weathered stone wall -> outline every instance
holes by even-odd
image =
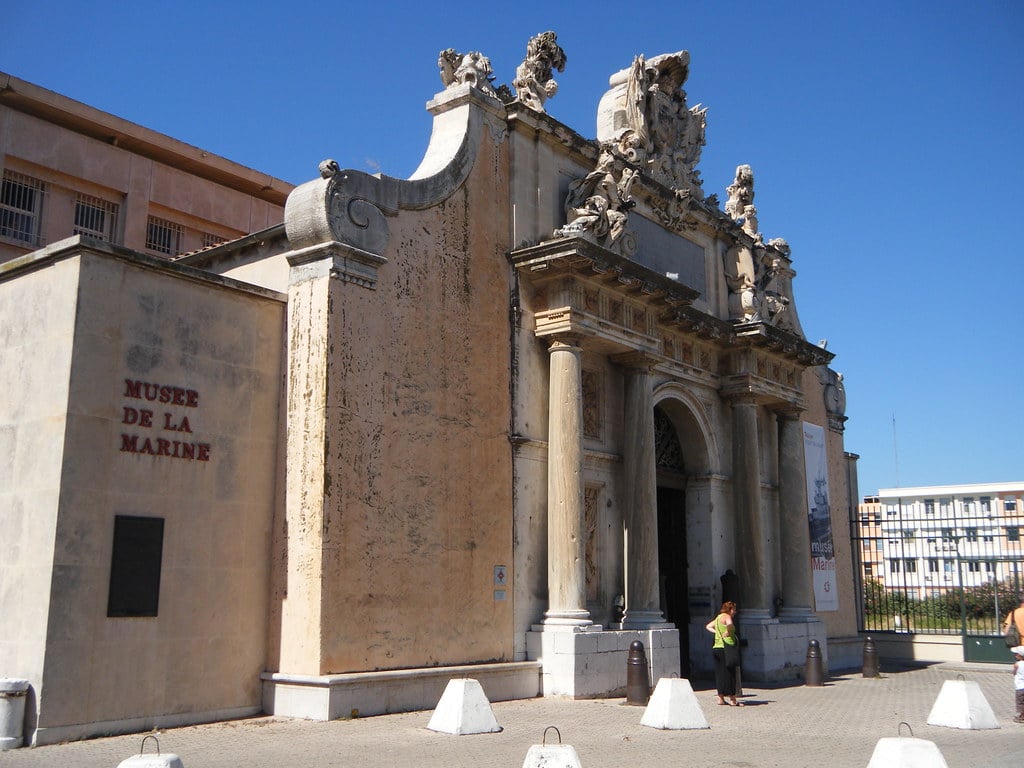
[[[502,146],[488,139],[486,132],[469,179],[440,206],[390,220],[390,241],[375,291],[334,280],[329,290],[326,461],[324,481],[321,673],[394,668],[512,659],[512,589],[495,585],[495,568],[502,567],[513,584],[509,420],[510,360],[508,355],[510,270],[504,253],[508,223],[507,158]]]
[[[0,676],[28,678],[37,693],[42,680],[48,619],[48,608],[65,439],[66,413],[71,365],[79,263],[71,259],[12,278],[0,270],[0,387],[5,405],[0,411],[0,619]]]
[[[51,355],[18,355],[25,366],[49,365],[42,380],[11,383],[32,408],[39,408],[37,393],[59,393],[67,415],[61,454],[32,457],[55,473],[49,493],[59,497],[55,526],[34,525],[27,533],[26,555],[52,541],[52,581],[42,573],[10,582],[13,594],[49,586],[49,595],[32,609],[47,617],[45,642],[31,638],[46,655],[38,684],[39,710],[37,744],[124,728],[180,714],[193,720],[259,711],[268,606],[270,533],[275,491],[284,307],[280,297],[229,286],[225,280],[203,281],[152,259],[78,248],[74,240],[51,267],[13,279],[3,287],[19,293],[11,308],[72,308],[75,327],[48,319],[35,327],[64,334],[54,341],[74,356],[62,372]],[[114,521],[117,515],[164,519],[158,612],[151,617],[109,617],[108,606]],[[61,300],[21,290],[43,276],[65,273],[71,282]],[[32,431],[30,413],[19,416],[19,432]],[[14,456],[32,447],[31,437],[21,437]],[[41,489],[24,466],[21,475]],[[20,665],[4,673],[24,674]]]

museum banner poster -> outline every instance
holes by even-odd
[[[830,513],[827,459],[824,427],[803,422],[805,470],[807,487],[808,519],[815,605],[817,611],[834,611],[839,609],[836,585],[836,569]]]

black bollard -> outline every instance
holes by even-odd
[[[805,686],[818,687],[823,686],[823,664],[820,646],[817,640],[812,639],[809,642],[806,658],[805,671]]]
[[[876,646],[874,640],[870,636],[865,639],[863,654],[863,677],[868,678],[876,678],[880,677],[879,662]]]
[[[643,643],[639,641],[633,641],[630,645],[627,658],[626,693],[626,704],[637,706],[646,706],[650,696],[650,683],[648,671],[647,660]]]

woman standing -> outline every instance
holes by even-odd
[[[706,625],[706,629],[714,634],[713,654],[717,692],[720,705],[745,706],[736,700],[736,669],[739,665],[739,643],[733,618],[737,609],[735,602],[727,601],[722,605],[718,615]]]

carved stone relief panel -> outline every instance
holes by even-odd
[[[659,469],[664,469],[680,473],[684,472],[684,463],[681,445],[674,425],[661,409],[656,407],[654,412],[656,464]]]
[[[599,598],[598,559],[599,503],[603,490],[603,484],[586,484],[584,490],[584,539],[586,598],[588,602],[596,602]]]
[[[603,394],[602,390],[603,382],[602,374],[597,371],[584,369],[581,373],[583,422],[583,433],[585,437],[599,440],[602,439],[602,429],[603,425],[602,412]]]
[[[645,310],[636,306],[630,306],[630,327],[634,330],[641,333],[647,333],[648,323],[648,316]]]
[[[679,344],[681,353],[680,357],[680,361],[691,366],[694,361],[694,349],[692,343],[684,341]]]
[[[676,354],[675,340],[673,335],[666,333],[662,335],[662,352],[664,356],[672,360],[678,361]]]
[[[608,302],[608,314],[607,318],[610,322],[621,325],[623,321],[623,302],[621,299],[613,298]]]

